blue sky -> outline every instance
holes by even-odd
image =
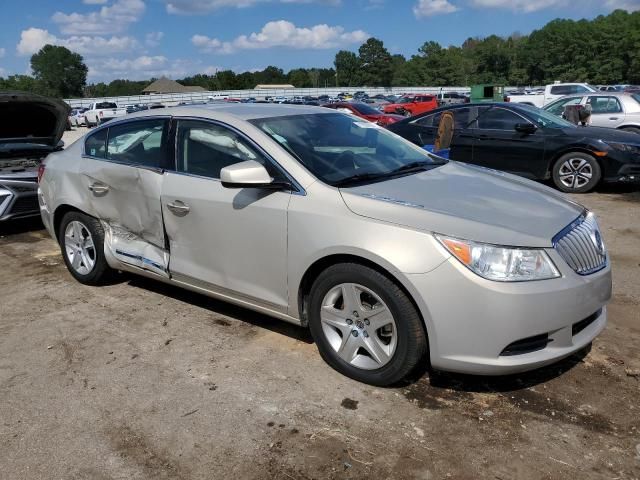
[[[528,33],[555,18],[592,18],[619,8],[640,11],[640,0],[264,0],[3,0],[0,36],[0,76],[29,72],[29,57],[46,43],[63,45],[82,54],[90,70],[89,82],[109,81],[115,78],[143,79],[162,75],[177,78],[196,73],[213,73],[218,69],[232,69],[239,72],[275,65],[286,70],[296,67],[330,67],[338,49],[356,50],[369,36],[380,38],[391,52],[411,56],[425,41],[434,40],[444,45],[458,45],[470,36],[508,35],[514,32]]]

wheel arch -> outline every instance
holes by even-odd
[[[83,214],[88,215],[87,213],[76,207],[72,205],[68,204],[62,204],[57,206],[53,214],[53,223],[52,225],[56,240],[59,238],[59,233],[61,224],[64,217],[66,213],[75,211]]]
[[[547,175],[551,176],[553,172],[553,169],[556,164],[564,155],[575,152],[589,155],[594,158],[600,167],[603,172],[604,168],[601,157],[594,155],[593,151],[592,151],[587,148],[579,146],[573,146],[562,150],[554,154],[549,163],[547,169]]]
[[[385,276],[395,283],[407,296],[420,316],[421,323],[429,345],[429,328],[424,312],[415,298],[416,293],[406,280],[395,272],[366,257],[351,253],[347,254],[340,253],[327,255],[314,261],[306,270],[302,277],[298,287],[297,298],[298,313],[302,326],[308,326],[307,309],[309,294],[313,283],[322,272],[333,265],[344,263],[356,263],[370,268]]]

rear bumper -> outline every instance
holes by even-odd
[[[604,329],[607,319],[606,305],[611,295],[611,266],[591,275],[581,276],[572,271],[553,249],[547,251],[562,274],[561,278],[532,282],[510,283],[492,282],[481,278],[452,258],[428,274],[408,276],[419,294],[417,301],[427,324],[432,366],[437,369],[483,375],[502,375],[530,370],[553,363],[584,348]]]

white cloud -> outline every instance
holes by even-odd
[[[83,0],[81,1],[85,4],[92,5],[99,5],[107,3],[108,0]]]
[[[562,7],[568,5],[568,0],[472,0],[472,6],[479,8],[502,8],[509,9],[520,12],[529,13],[552,7]]]
[[[36,28],[30,28],[21,32],[21,39],[16,48],[18,55],[24,56],[34,54],[47,44],[63,46],[76,53],[94,55],[111,55],[116,53],[129,52],[140,47],[139,43],[135,38],[128,36],[117,37],[113,36],[109,38],[93,36],[73,36],[66,38],[59,38],[45,30]]]
[[[604,5],[612,10],[619,9],[627,10],[631,12],[640,10],[640,0],[607,0]]]
[[[222,41],[202,35],[194,35],[191,42],[203,52],[232,53],[239,50],[272,48],[273,47],[286,47],[298,49],[321,49],[334,48],[344,45],[363,42],[371,36],[362,30],[345,31],[343,27],[323,24],[316,25],[309,28],[297,27],[292,23],[284,20],[280,20],[266,23],[260,32],[240,36],[231,41]]]
[[[423,18],[438,15],[452,13],[459,10],[459,8],[451,3],[447,0],[419,0],[417,4],[413,8],[414,15],[418,18]]]
[[[52,17],[52,21],[57,24],[61,32],[66,35],[85,34],[101,35],[121,32],[127,29],[129,25],[138,21],[142,16],[145,10],[145,3],[141,0],[117,0],[110,6],[103,6],[100,10],[91,12],[86,14],[74,13],[67,14],[60,12],[56,12]]]
[[[173,14],[194,14],[210,12],[224,8],[244,8],[251,7],[260,3],[275,2],[292,4],[293,3],[303,4],[318,3],[328,5],[340,5],[342,0],[165,0],[167,12]]]
[[[126,59],[115,58],[99,59],[92,59],[87,62],[89,68],[88,77],[91,82],[103,81],[108,82],[117,78],[124,78],[132,80],[145,80],[155,77],[165,76],[169,78],[180,78],[198,73],[214,74],[216,70],[222,70],[226,68],[206,65],[201,60],[185,59],[169,59],[163,56],[141,56],[136,58]]]
[[[47,44],[57,44],[58,40],[54,35],[50,34],[47,30],[36,28],[30,28],[21,32],[21,38],[16,48],[17,54],[23,56],[35,53]]]
[[[157,31],[159,32],[151,32],[146,34],[145,37],[145,44],[150,47],[155,47],[159,45],[161,40],[165,36],[163,32]]]

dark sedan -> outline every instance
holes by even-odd
[[[543,180],[552,179],[557,188],[565,192],[582,193],[592,190],[600,181],[615,182],[640,183],[640,135],[612,129],[592,127],[579,127],[535,107],[522,104],[490,103],[486,104],[470,104],[445,107],[397,122],[387,128],[420,146],[433,145],[442,112],[451,111],[454,115],[454,131],[449,158],[519,175],[532,179]]]

